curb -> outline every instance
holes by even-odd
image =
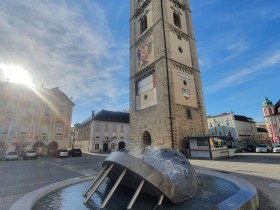
[[[112,153],[99,153],[87,152],[83,152],[83,154],[85,154],[95,156],[102,156],[106,157],[110,155]]]
[[[46,195],[55,191],[73,184],[79,183],[85,181],[91,180],[95,178],[97,176],[89,176],[87,177],[78,177],[69,179],[59,182],[51,184],[31,192],[22,197],[11,206],[10,210],[31,210],[36,202]]]

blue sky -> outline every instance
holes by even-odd
[[[62,0],[58,1],[52,0],[1,0],[0,9],[0,63],[21,65],[30,72],[36,84],[50,88],[58,86],[76,103],[73,114],[73,124],[82,121],[90,116],[92,110],[98,111],[102,109],[117,110],[122,110],[129,107],[129,0]],[[279,100],[280,62],[280,0],[234,0],[190,0],[203,85],[207,115],[213,115],[232,111],[236,114],[245,115],[252,118],[256,121],[262,121],[262,112],[261,107],[264,97],[267,96],[275,103]]]

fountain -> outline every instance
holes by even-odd
[[[198,179],[192,167],[184,155],[172,149],[160,149],[155,147],[133,146],[122,152],[113,152],[103,163],[103,169],[95,181],[88,188],[83,195],[87,196],[84,203],[87,203],[98,187],[107,176],[116,183],[115,184],[101,205],[101,208],[104,208],[116,189],[121,182],[124,186],[137,190],[129,203],[127,209],[131,209],[141,191],[148,194],[159,198],[158,205],[162,203],[163,198],[165,197],[173,203],[178,203],[194,197],[198,192]]]
[[[94,181],[87,178],[67,180],[65,184],[61,183],[35,191],[25,196],[12,206],[11,210],[20,208],[25,209],[41,210],[48,209],[58,210],[75,209],[87,210],[88,209],[114,209],[118,210],[123,209],[159,209],[163,210],[168,209],[238,209],[257,209],[259,204],[257,192],[255,188],[249,183],[239,178],[226,174],[211,171],[201,170],[194,171],[186,157],[179,152],[171,149],[162,149],[154,147],[131,147],[123,151],[111,153],[103,163],[103,168],[99,175],[95,177]]]

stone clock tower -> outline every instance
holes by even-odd
[[[130,104],[131,139],[134,144],[156,145],[162,147],[169,147],[177,149],[182,147],[182,140],[186,137],[207,135],[207,131],[205,109],[201,84],[201,80],[194,36],[192,25],[191,14],[188,0],[131,0],[130,33]]]

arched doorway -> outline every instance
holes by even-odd
[[[119,141],[118,147],[119,151],[123,150],[125,147],[125,142],[121,141],[120,143]]]
[[[143,144],[146,146],[150,146],[151,144],[151,136],[149,132],[147,131],[145,131],[143,135]]]
[[[38,142],[35,142],[32,148],[36,151],[38,155],[47,155],[48,150],[44,143],[45,142],[40,141],[36,141]]]
[[[55,155],[58,149],[58,144],[57,143],[53,141],[54,142],[51,142],[48,146],[48,155]]]

